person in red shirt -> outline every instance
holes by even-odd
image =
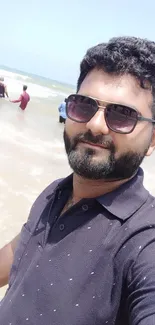
[[[24,109],[26,108],[29,101],[30,101],[30,97],[28,93],[26,92],[27,88],[27,87],[25,84],[23,87],[23,92],[20,96],[19,99],[15,100],[10,100],[10,102],[15,103],[16,103],[20,102],[20,106],[19,106],[22,110],[26,110]]]

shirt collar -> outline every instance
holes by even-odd
[[[122,220],[126,220],[128,218],[145,203],[149,195],[149,192],[144,188],[143,183],[144,176],[143,169],[139,168],[137,173],[132,179],[125,183],[115,190],[106,194],[103,195],[95,199],[103,206],[103,207],[111,213],[118,218]],[[70,175],[61,181],[60,179],[60,182],[56,188],[56,190],[62,191],[66,188],[72,189],[73,183],[73,174]]]
[[[71,191],[73,187],[73,173],[71,174],[65,178],[61,180],[59,184],[58,185],[57,189],[62,190],[66,188],[69,188]]]
[[[130,180],[115,190],[111,192],[97,198],[97,201],[107,210],[114,215],[120,219],[125,220],[128,218],[145,203],[149,195],[149,192],[144,188],[143,183],[144,175],[143,171],[140,167],[136,175]]]

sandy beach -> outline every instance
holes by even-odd
[[[20,230],[23,224],[27,219],[30,208],[35,199],[42,190],[54,180],[58,178],[64,177],[71,172],[67,160],[64,150],[63,142],[62,138],[64,126],[58,123],[58,114],[57,107],[65,94],[62,90],[55,92],[55,96],[50,94],[55,88],[48,92],[46,88],[41,96],[42,87],[38,93],[33,91],[29,86],[29,92],[31,96],[31,101],[25,112],[21,111],[18,107],[18,104],[13,104],[6,100],[0,99],[0,157],[0,205],[1,209],[0,226],[0,247],[10,241]],[[143,164],[145,171],[145,185],[155,196],[155,166],[154,168],[155,153],[151,158],[146,158]],[[15,98],[20,92],[20,85],[27,80],[20,80],[16,78],[16,86],[14,89],[15,80],[10,80],[10,97]],[[2,297],[6,288],[0,289],[0,300]]]

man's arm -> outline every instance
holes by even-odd
[[[2,248],[0,250],[0,287],[2,287],[8,284],[9,276],[13,261],[14,257],[14,253],[15,251],[19,240],[20,234],[18,234],[14,239]]]
[[[60,104],[58,108],[58,111],[61,112],[62,106],[62,104]]]
[[[15,103],[21,102],[22,98],[22,94],[19,98],[20,99],[14,100],[10,100],[10,102]]]
[[[137,259],[133,264],[131,269],[128,274],[128,301],[127,301],[129,316],[129,323],[132,325],[151,325],[155,324],[155,238],[148,243],[145,247],[139,246],[139,253]],[[149,240],[149,234],[148,237]]]

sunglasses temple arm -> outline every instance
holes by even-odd
[[[151,123],[155,123],[155,120],[153,119],[147,118],[140,116],[138,119],[138,120],[151,122]]]

